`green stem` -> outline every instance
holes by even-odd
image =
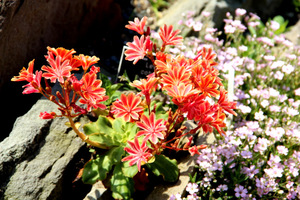
[[[70,116],[67,116],[68,120],[69,118],[70,125],[74,131],[82,140],[83,141],[92,146],[104,149],[108,149],[107,147],[100,144],[96,142],[90,140],[88,136],[78,130],[73,120]]]

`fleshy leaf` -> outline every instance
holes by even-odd
[[[125,122],[123,118],[119,118],[110,120],[103,116],[99,116],[98,120],[96,122],[92,122],[87,124],[83,127],[85,134],[87,134],[88,135],[90,140],[100,143],[102,145],[106,146],[110,148],[114,146],[120,146],[120,145],[124,147],[126,144],[127,140],[132,140],[136,134],[137,130],[137,126],[133,123]]]
[[[92,160],[86,164],[84,170],[83,169],[82,181],[85,183],[89,184],[93,184],[97,181],[99,180],[103,180],[106,178],[107,174],[112,168],[112,166],[122,161],[121,160],[121,159],[125,152],[123,148],[124,147],[114,147],[108,151],[104,154],[93,160]]]
[[[111,147],[114,146],[119,146],[120,144],[120,142],[114,138],[116,133],[113,129],[112,126],[112,124],[106,117],[100,116],[96,122],[92,122],[87,124],[83,126],[83,129],[86,135],[88,135],[90,140],[97,142],[105,146]]]
[[[137,165],[135,165],[129,166],[129,162],[121,162],[123,163],[122,167],[122,171],[125,176],[132,178],[138,173],[138,169]]]
[[[132,194],[134,191],[134,183],[133,179],[125,176],[122,171],[122,163],[119,164],[115,166],[111,180],[111,186],[112,194],[113,198],[118,199],[130,199]]]
[[[168,182],[174,182],[178,180],[179,174],[179,170],[177,165],[177,161],[174,159],[170,159],[167,157],[161,154],[155,156],[155,162],[146,164],[149,169],[157,176],[158,176],[162,175],[164,180]]]

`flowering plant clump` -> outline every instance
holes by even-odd
[[[236,103],[229,101],[214,60],[215,56],[211,49],[204,48],[198,51],[197,55],[192,59],[181,56],[173,56],[164,52],[167,46],[173,46],[181,44],[183,39],[179,34],[180,30],[173,30],[173,26],[164,25],[159,32],[161,43],[156,45],[150,38],[150,29],[145,27],[147,16],[140,20],[136,18],[134,22],[130,22],[126,27],[136,32],[141,36],[134,36],[133,41],[127,43],[128,48],[125,52],[126,60],[133,61],[133,65],[146,56],[152,61],[155,67],[154,72],[148,75],[146,79],[135,80],[129,84],[136,89],[119,95],[115,92],[122,86],[118,84],[104,84],[97,75],[101,68],[94,66],[100,58],[83,55],[75,55],[76,51],[62,48],[48,48],[48,52],[45,57],[48,63],[39,71],[33,72],[34,60],[29,63],[28,69],[23,68],[18,76],[13,77],[12,81],[24,81],[28,82],[24,87],[23,94],[41,93],[48,99],[58,105],[58,112],[41,112],[40,117],[44,119],[53,119],[59,117],[68,117],[69,125],[84,142],[93,147],[104,149],[85,165],[82,176],[84,182],[92,184],[99,180],[109,180],[107,185],[111,188],[113,197],[117,199],[127,199],[131,197],[134,191],[134,180],[147,170],[153,172],[156,176],[162,175],[165,180],[172,182],[177,180],[179,173],[176,160],[163,156],[163,150],[167,149],[188,151],[191,155],[200,154],[199,150],[206,148],[206,145],[193,145],[193,137],[200,128],[206,133],[216,130],[222,135],[226,135],[223,129],[226,125],[224,121],[227,113],[235,114]],[[82,126],[84,132],[80,131],[81,123],[73,121],[75,117],[87,114],[92,112],[98,116],[97,121],[88,123]],[[172,101],[165,107],[154,96],[158,94],[165,95]],[[183,125],[185,120],[194,120],[197,127],[189,130]],[[61,91],[52,91],[49,81],[53,83],[58,83],[61,87]],[[83,76],[79,79],[73,74],[79,70],[83,71]],[[41,83],[44,77],[44,84]]]
[[[212,37],[201,37],[200,42],[214,46],[217,52],[218,69],[224,77],[231,66],[235,69],[234,99],[237,103],[237,114],[232,123],[232,130],[228,130],[223,138],[218,137],[215,143],[202,151],[197,160],[199,171],[191,178],[191,182],[186,186],[187,196],[183,197],[179,194],[173,194],[171,199],[280,199],[300,199],[299,169],[300,159],[300,126],[299,108],[300,102],[300,47],[294,45],[281,34],[285,30],[286,22],[277,17],[263,24],[258,16],[252,13],[246,15],[246,9],[237,9],[234,17],[228,13],[225,22],[224,33],[227,39],[223,41],[216,38],[219,34],[211,34]]]

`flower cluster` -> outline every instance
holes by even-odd
[[[23,68],[20,72],[18,76],[13,77],[11,81],[24,81],[28,82],[24,87],[23,94],[40,93],[44,95],[48,99],[58,105],[60,113],[58,114],[54,112],[49,113],[45,112],[39,114],[42,119],[53,119],[57,117],[68,117],[72,125],[72,118],[87,113],[93,109],[104,109],[107,107],[102,103],[108,99],[105,89],[101,87],[102,83],[101,79],[97,79],[97,74],[100,70],[100,68],[93,65],[98,62],[99,58],[82,55],[73,55],[76,53],[73,49],[69,50],[62,48],[56,48],[47,47],[48,51],[45,57],[48,63],[48,65],[41,66],[41,71],[36,70],[34,74],[34,59],[28,65],[28,69]],[[53,91],[48,80],[52,83],[58,83],[61,87],[63,91]],[[80,70],[80,66],[83,71],[82,77],[79,81],[73,73]],[[84,135],[78,132],[80,137],[89,143],[89,142]],[[42,79],[44,77],[45,86],[41,85]],[[78,101],[85,106],[85,108],[77,104]]]
[[[41,113],[40,117],[44,119],[53,119],[57,117],[65,117],[69,118],[69,124],[80,138],[91,146],[108,150],[87,163],[83,172],[83,179],[89,183],[106,179],[108,173],[112,170],[111,185],[118,178],[128,182],[121,187],[117,186],[112,187],[114,199],[130,198],[132,190],[131,182],[137,173],[141,174],[146,167],[154,171],[156,175],[161,175],[169,181],[176,181],[179,173],[176,161],[167,158],[162,154],[165,149],[188,151],[191,155],[200,154],[199,150],[205,149],[207,145],[193,145],[193,138],[201,128],[206,134],[217,130],[220,135],[226,135],[224,130],[226,115],[231,114],[235,115],[236,103],[229,100],[215,61],[216,56],[211,48],[201,48],[193,58],[187,58],[181,55],[174,56],[165,52],[168,47],[179,45],[183,42],[183,37],[179,35],[180,30],[174,30],[172,25],[163,25],[158,32],[160,43],[153,42],[150,35],[150,28],[146,28],[147,16],[140,20],[136,18],[134,22],[130,22],[126,27],[137,32],[140,36],[134,36],[133,41],[127,43],[128,48],[125,52],[126,60],[133,61],[133,65],[145,57],[152,61],[155,67],[153,73],[148,75],[146,79],[136,80],[129,84],[134,90],[113,97],[107,96],[106,92],[110,94],[119,87],[111,84],[103,89],[101,80],[96,77],[101,68],[94,66],[99,59],[95,56],[75,55],[76,51],[62,48],[49,48],[46,57],[48,65],[42,66],[41,71],[33,72],[33,60],[29,64],[28,69],[23,68],[18,76],[14,77],[11,81],[27,81],[23,94],[41,93],[48,99],[58,105],[59,113]],[[95,122],[91,122],[83,126],[84,133],[79,130],[80,122],[74,123],[73,118],[91,112],[99,119]],[[169,105],[159,106],[154,97],[158,94],[165,97],[170,101]],[[196,127],[189,130],[183,123],[188,120],[194,120]],[[61,91],[52,91],[49,81],[61,85]],[[74,73],[79,70],[83,72],[79,80]],[[168,165],[173,170],[163,170],[164,164]],[[43,77],[46,85],[40,83]],[[94,173],[94,165],[99,171]],[[157,164],[155,160],[162,162]]]
[[[218,64],[214,61],[215,55],[211,49],[204,48],[198,51],[197,55],[192,59],[181,56],[173,56],[164,52],[166,47],[172,45],[177,45],[182,43],[182,37],[178,35],[180,30],[173,30],[173,26],[163,25],[158,33],[162,43],[160,49],[157,44],[152,42],[150,38],[150,31],[144,31],[147,18],[146,16],[140,20],[136,19],[126,27],[135,31],[142,36],[134,36],[134,41],[127,43],[128,49],[125,51],[126,59],[136,62],[146,56],[154,63],[155,69],[153,73],[148,75],[147,79],[135,80],[130,84],[140,90],[139,94],[130,93],[128,96],[122,95],[120,100],[114,102],[111,109],[113,114],[117,117],[124,116],[126,121],[136,122],[141,131],[137,133],[136,137],[144,136],[143,143],[146,139],[152,146],[142,154],[137,154],[139,150],[138,145],[132,146],[125,149],[130,155],[122,160],[128,160],[133,159],[132,155],[143,157],[150,152],[154,154],[161,152],[163,149],[168,148],[176,150],[189,150],[192,155],[200,153],[197,151],[205,146],[191,146],[188,142],[182,149],[177,146],[180,138],[184,135],[195,133],[198,129],[202,128],[205,133],[212,132],[214,127],[221,134],[225,133],[223,129],[226,125],[224,121],[226,117],[226,113],[237,114],[232,110],[236,108],[236,103],[228,100],[226,91],[219,76],[219,71],[214,67]],[[155,119],[155,110],[151,106],[151,94],[160,91],[169,96],[177,107],[175,111],[169,110],[167,120],[159,119]],[[183,134],[179,132],[170,140],[169,135],[174,131],[174,127],[182,123],[185,117],[189,120],[194,120],[197,124],[196,128]],[[143,101],[148,109],[147,116],[143,111]]]
[[[181,197],[181,193],[172,195],[170,199],[204,199],[208,198],[261,199],[300,199],[299,168],[300,161],[299,157],[300,127],[299,109],[300,101],[299,95],[300,81],[300,49],[285,38],[284,34],[275,34],[281,25],[272,19],[263,26],[258,16],[252,13],[246,16],[246,11],[242,9],[237,9],[234,17],[228,13],[225,22],[224,32],[226,36],[226,40],[221,47],[219,41],[214,35],[209,42],[205,36],[198,42],[213,45],[217,53],[218,68],[223,77],[227,77],[227,73],[230,67],[235,68],[234,90],[235,88],[234,98],[237,102],[237,115],[232,122],[232,131],[227,130],[225,138],[217,138],[216,142],[208,148],[201,151],[197,161],[199,170],[185,190],[190,194],[186,197]],[[248,29],[248,34],[242,35]]]

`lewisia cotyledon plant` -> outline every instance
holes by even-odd
[[[154,72],[148,75],[146,79],[136,80],[130,83],[130,86],[137,89],[123,94],[116,92],[122,86],[118,84],[105,83],[106,87],[102,87],[103,83],[97,75],[101,68],[94,66],[100,58],[81,55],[75,55],[76,51],[62,48],[54,48],[48,47],[48,52],[46,56],[47,64],[38,71],[33,70],[34,60],[29,63],[28,69],[23,68],[18,76],[13,77],[11,81],[24,81],[28,82],[24,87],[23,94],[40,93],[58,106],[58,112],[41,112],[40,117],[44,119],[53,119],[57,117],[67,117],[70,125],[78,136],[85,142],[91,146],[106,149],[105,153],[98,155],[86,164],[82,176],[84,182],[93,183],[98,180],[110,179],[110,184],[114,198],[129,198],[133,192],[133,179],[138,173],[142,173],[145,169],[153,171],[155,175],[162,175],[168,181],[175,181],[178,177],[178,169],[175,161],[166,157],[162,154],[164,149],[181,150],[188,151],[191,155],[200,154],[199,150],[204,149],[207,145],[192,145],[193,136],[201,128],[206,134],[216,129],[220,134],[224,135],[225,120],[227,113],[235,114],[236,103],[229,101],[218,71],[215,67],[218,64],[214,61],[215,55],[211,49],[202,48],[194,58],[186,58],[181,55],[175,57],[165,52],[167,46],[173,46],[181,44],[183,39],[179,34],[180,30],[173,30],[173,26],[164,25],[160,28],[159,35],[161,40],[159,44],[154,43],[150,36],[150,29],[145,27],[147,16],[140,20],[136,18],[134,22],[130,22],[126,27],[136,32],[141,36],[134,36],[133,41],[127,43],[128,48],[125,52],[126,60],[133,61],[133,65],[146,56],[152,61],[155,67]],[[91,112],[96,113],[99,120],[83,125],[84,132],[80,131],[81,124],[74,122],[74,118]],[[162,106],[153,96],[160,94],[167,96],[171,102]],[[195,120],[196,128],[189,130],[182,124],[186,120]],[[61,91],[52,91],[49,81],[53,83],[58,83],[61,87]],[[79,80],[73,73],[79,70],[84,73]],[[184,145],[179,145],[184,137],[188,137]],[[44,78],[45,85],[41,83]],[[167,170],[162,166],[168,166]],[[106,175],[112,172],[112,176]],[[95,167],[100,170],[95,171]],[[124,184],[116,184],[120,182]]]

